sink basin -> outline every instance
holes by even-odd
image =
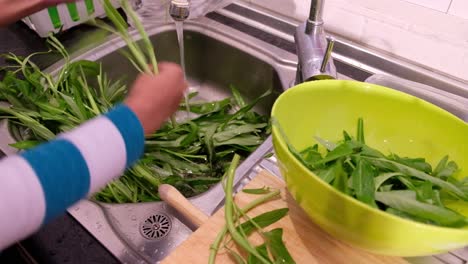
[[[295,79],[295,66],[293,54],[207,18],[184,23],[185,47],[187,76],[191,89],[198,91],[198,100],[218,100],[230,96],[230,85],[235,86],[248,102],[270,89],[275,92],[260,102],[255,109],[259,114],[268,114],[276,98]],[[90,199],[81,201],[67,211],[123,263],[154,263],[162,259],[190,235],[194,229],[191,223],[162,201],[136,204],[109,204],[97,202]],[[122,79],[130,85],[139,74],[132,65],[119,51],[125,48],[124,42],[115,36],[110,36],[105,43],[79,53],[72,54],[72,60],[84,59],[102,62],[103,71],[113,80]],[[180,63],[179,50],[174,24],[165,24],[147,29],[159,60]],[[207,214],[211,214],[222,204],[225,195],[219,183],[206,192],[190,199],[190,201]],[[237,172],[235,184],[239,185],[252,166],[260,161],[271,148],[260,146],[257,151],[243,162]],[[52,74],[62,67],[61,61],[48,68]],[[130,33],[138,40],[137,31]],[[7,149],[7,154],[11,154],[14,150],[0,146]],[[5,143],[5,136],[0,143]],[[8,135],[7,141],[13,139]]]

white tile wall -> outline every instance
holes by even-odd
[[[464,19],[468,19],[468,0],[452,0],[452,2],[450,8],[448,12],[449,14],[458,16],[464,18]]]
[[[445,13],[448,11],[450,4],[451,0],[405,0],[405,1],[422,6],[434,9],[435,10],[440,11]],[[465,1],[467,0],[463,0],[461,1]]]
[[[326,3],[324,17],[326,29],[354,41],[380,49],[423,65],[427,67],[453,76],[468,82],[468,20],[461,17],[468,15],[468,0],[453,0],[450,7],[449,14],[442,12],[402,0],[325,0]],[[299,21],[303,21],[307,18],[311,0],[247,0],[248,2],[259,5],[283,15],[295,18]],[[435,0],[430,2],[447,2],[444,0]]]

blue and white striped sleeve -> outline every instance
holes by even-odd
[[[43,144],[20,155],[8,157],[0,161],[0,250],[38,230],[40,226],[64,212],[67,208],[86,196],[96,192],[105,186],[108,182],[122,174],[126,168],[130,166],[140,158],[144,149],[144,131],[138,118],[126,105],[120,105],[107,113],[83,124],[74,130],[59,136],[56,140]]]

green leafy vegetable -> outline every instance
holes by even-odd
[[[468,201],[468,178],[459,181],[455,174],[459,169],[457,164],[446,156],[442,158],[434,169],[424,158],[401,157],[394,153],[387,155],[365,144],[364,119],[358,118],[355,140],[348,132],[343,131],[343,140],[336,143],[315,136],[316,141],[325,148],[325,153],[321,152],[316,145],[308,147],[299,153],[291,144],[277,121],[272,124],[278,127],[281,135],[285,140],[291,153],[305,166],[325,182],[330,184],[338,190],[372,207],[380,209],[400,217],[429,224],[450,227],[461,227],[468,224],[466,217],[447,208],[444,203],[444,199]]]
[[[146,138],[145,153],[140,162],[128,170],[123,175],[94,196],[96,200],[108,203],[128,203],[158,201],[157,186],[164,183],[172,184],[186,196],[192,196],[202,193],[221,180],[234,154],[239,154],[243,160],[262,143],[268,135],[268,117],[255,113],[252,108],[263,98],[271,94],[270,90],[260,97],[249,100],[244,99],[239,91],[232,85],[233,96],[219,101],[209,102],[185,102],[180,105],[183,110],[188,103],[190,111],[197,116],[176,123],[167,122],[159,130]],[[42,53],[23,58],[10,54],[4,55],[14,64],[5,70],[5,77],[0,83],[0,99],[9,103],[10,107],[0,106],[1,117],[9,119],[10,129],[18,142],[12,145],[19,149],[28,149],[40,143],[53,139],[59,134],[67,131],[121,103],[127,94],[127,84],[121,80],[111,80],[103,70],[100,63],[83,60],[72,61],[61,43],[53,36],[46,41],[52,48],[50,52],[58,52],[64,59],[64,65],[55,75],[42,71],[30,60],[34,56],[40,56]],[[126,21],[115,9],[108,0],[103,0],[105,10],[114,27],[98,20],[91,21],[96,25],[121,36],[127,44],[128,59],[141,71],[150,74],[157,74],[156,59],[152,45],[146,33],[126,1],[120,2],[140,34],[141,41],[135,42],[128,32]]]
[[[239,156],[235,155],[230,165],[225,177],[226,183],[224,187],[226,195],[224,214],[226,223],[225,227],[221,230],[210,248],[210,255],[208,263],[211,264],[215,263],[217,253],[224,238],[228,234],[239,248],[248,254],[247,263],[260,263],[264,264],[283,263],[295,263],[284,244],[282,238],[282,229],[278,228],[270,231],[264,231],[263,229],[280,220],[288,213],[288,208],[283,208],[270,211],[251,218],[246,214],[249,210],[274,197],[279,194],[279,190],[269,191],[269,188],[251,189],[247,189],[247,193],[252,192],[256,194],[268,189],[269,193],[252,202],[242,209],[238,208],[234,201],[233,190],[234,172],[239,161]],[[258,246],[253,246],[247,237],[255,231],[259,232],[266,242]],[[239,263],[245,263],[242,257],[236,252],[232,250],[226,245],[227,252]],[[236,226],[236,223],[241,216],[248,220]]]
[[[393,191],[389,192],[376,192],[375,196],[376,200],[387,205],[387,206],[417,217],[421,219],[425,219],[433,221],[438,224],[444,226],[448,226],[457,227],[466,224],[466,218],[462,215],[448,209],[442,208],[438,206],[432,205],[418,201],[415,197],[407,197],[402,195],[398,192]]]

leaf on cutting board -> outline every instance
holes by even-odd
[[[263,228],[268,226],[278,221],[284,217],[285,216],[286,216],[289,210],[288,208],[283,208],[279,209],[276,209],[259,215],[255,217],[250,220],[243,223],[237,227],[239,229],[240,227],[247,236],[253,232],[256,228],[252,221],[256,223],[259,227]]]
[[[261,188],[251,189],[243,189],[242,191],[245,193],[258,195],[262,194],[266,194],[271,192],[271,189],[269,187],[265,186]]]
[[[258,253],[263,257],[266,259],[269,259],[267,247],[266,243],[260,245],[255,248]],[[249,264],[264,264],[258,258],[251,254],[249,254],[247,262]]]
[[[352,180],[352,184],[356,197],[359,201],[363,202],[373,207],[377,207],[375,203],[374,197],[375,187],[375,180],[374,178],[376,173],[374,169],[370,163],[363,159],[359,159],[356,168],[353,172],[351,176]]]
[[[433,205],[420,202],[416,200],[415,193],[410,196],[408,195],[404,195],[400,192],[394,191],[388,192],[376,192],[375,197],[376,200],[388,206],[406,213],[416,217],[432,221],[438,224],[443,226],[454,227],[464,225],[466,222],[466,218],[458,213],[451,210]]]
[[[267,240],[267,245],[269,250],[275,261],[274,263],[295,264],[295,262],[286,247],[283,241],[283,229],[279,228],[277,228],[267,232],[263,233]]]

